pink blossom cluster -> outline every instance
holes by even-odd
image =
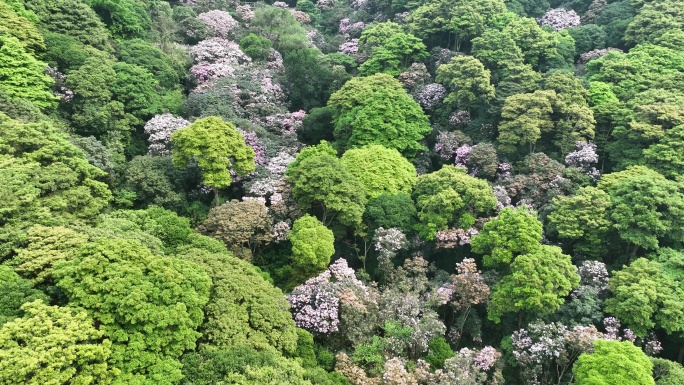
[[[455,154],[455,160],[454,162],[456,166],[460,166],[468,168],[467,167],[467,163],[469,159],[470,155],[470,153],[472,150],[472,146],[465,144],[456,149]]]
[[[577,27],[581,24],[580,17],[574,10],[568,10],[561,8],[555,8],[557,9],[552,9],[546,12],[541,18],[537,19],[537,24],[549,26],[557,30],[561,30],[567,28]]]
[[[243,135],[245,142],[248,146],[252,147],[255,153],[255,162],[258,166],[266,163],[265,147],[257,137],[256,133],[249,131],[237,130]]]
[[[232,77],[235,73],[235,69],[232,64],[224,59],[221,59],[215,62],[201,62],[194,65],[190,68],[189,72],[196,79],[198,83],[205,83],[211,80],[227,77]]]
[[[580,277],[580,284],[584,286],[589,286],[594,288],[600,292],[608,289],[609,275],[606,265],[602,262],[593,260],[588,260],[583,262],[578,268],[578,274]]]
[[[431,83],[424,87],[422,91],[417,95],[417,101],[425,110],[429,110],[433,109],[438,106],[440,102],[444,99],[447,93],[445,87],[440,84],[436,83]]]
[[[245,4],[243,5],[238,5],[236,8],[236,14],[239,19],[243,22],[247,24],[248,24],[254,19],[255,15],[255,14],[252,8],[249,4]]]
[[[65,86],[66,75],[62,73],[55,67],[47,66],[45,73],[49,76],[54,80],[54,84],[53,88],[55,96],[59,97],[62,102],[67,103],[72,102],[74,95],[73,91]]]
[[[320,8],[322,11],[326,11],[331,10],[334,6],[336,2],[336,0],[319,0],[316,2],[316,6]]]
[[[593,325],[585,326],[576,326],[571,329],[560,323],[550,323],[536,322],[529,325],[527,329],[521,329],[513,333],[511,337],[514,355],[518,364],[521,368],[521,374],[527,383],[541,383],[542,379],[560,375],[570,370],[578,356],[583,353],[593,351],[593,342],[599,339],[606,339],[605,335],[596,329]]]
[[[511,205],[512,200],[504,186],[496,185],[492,187],[493,193],[497,200],[497,204],[496,208],[498,212],[499,211],[506,207],[512,206]]]
[[[215,37],[200,42],[196,45],[190,48],[190,54],[195,62],[215,62],[224,59],[229,63],[234,64],[247,64],[251,63],[251,58],[242,52],[238,44],[225,38]]]
[[[282,55],[276,50],[270,47],[266,67],[278,72],[282,71],[284,68],[284,64]]]
[[[148,151],[149,155],[168,155],[170,152],[170,137],[175,131],[188,126],[190,122],[182,118],[175,117],[171,114],[167,113],[167,114],[156,115],[145,124],[144,128],[144,132],[149,136],[148,140],[149,144]]]
[[[510,177],[511,173],[512,167],[509,163],[500,163],[498,166],[496,177],[497,180],[501,180]]]
[[[284,221],[278,221],[273,227],[273,240],[277,243],[286,241],[288,238],[287,236],[291,229],[290,225]]]
[[[327,334],[339,331],[340,293],[351,287],[365,288],[362,282],[356,278],[354,270],[350,268],[345,259],[338,259],[325,271],[319,275],[308,280],[304,284],[297,286],[287,298],[291,305],[291,309],[296,325],[316,334]]]
[[[280,1],[277,1],[272,4],[275,7],[286,9],[288,8],[288,4],[284,2]]]
[[[435,236],[437,248],[453,248],[457,246],[462,246],[470,243],[472,238],[480,233],[476,228],[463,229],[457,228],[455,229],[448,229],[437,232]]]
[[[394,15],[394,19],[393,21],[400,24],[404,23],[410,15],[410,12],[402,12]]]
[[[352,39],[344,43],[339,46],[339,52],[349,55],[355,55],[358,53],[359,47],[358,39]]]
[[[266,95],[276,101],[276,103],[280,104],[284,103],[286,97],[281,85],[275,82],[271,76],[261,76],[261,82],[260,80],[262,94]],[[262,74],[259,74],[257,70],[253,75],[253,79],[256,81]]]
[[[290,9],[289,11],[296,21],[302,24],[306,24],[311,22],[311,17],[306,13],[298,10]]]
[[[460,110],[455,112],[451,115],[449,119],[449,123],[454,126],[462,126],[467,125],[471,122],[470,113],[467,111]]]
[[[443,131],[437,135],[436,143],[434,148],[436,152],[440,155],[440,157],[446,161],[453,159],[456,153],[456,151],[462,144],[462,137],[458,136],[455,132]]]
[[[600,172],[592,165],[597,163],[599,159],[598,155],[596,152],[596,144],[589,142],[576,142],[575,151],[569,153],[565,158],[565,164],[570,167],[575,167],[580,169],[594,180],[600,178]]]
[[[204,22],[208,29],[217,37],[224,38],[228,38],[234,35],[235,30],[239,24],[228,12],[220,10],[212,10],[207,12],[201,13],[197,16],[198,19]]]
[[[474,357],[473,361],[478,368],[483,371],[487,371],[491,369],[501,355],[496,349],[490,346],[486,346],[480,350],[478,354]]]
[[[349,18],[343,18],[345,19],[340,20],[339,26],[338,28],[340,33],[344,35],[344,34],[348,34],[349,32],[353,32],[361,30],[365,27],[365,23],[360,21],[359,22],[351,23]]]
[[[663,349],[662,344],[656,339],[652,339],[645,342],[643,348],[645,353],[650,356],[654,356],[660,353]]]
[[[241,51],[237,43],[221,38],[215,37],[201,42],[191,48],[190,53],[196,63],[190,70],[190,72],[200,84],[211,80],[224,77],[230,77],[234,76],[237,66],[251,63],[251,59]]]
[[[613,51],[622,53],[623,51],[621,49],[609,47],[605,49],[595,49],[587,52],[580,55],[580,63],[588,63],[589,61],[597,59],[605,55],[609,52]]]
[[[407,247],[408,243],[406,236],[399,228],[391,228],[385,229],[381,227],[376,230],[373,239],[375,246],[375,250],[382,255],[389,255],[394,256],[399,251]]]
[[[403,72],[398,76],[398,80],[402,83],[407,90],[412,93],[418,89],[431,82],[431,76],[426,66],[422,63],[413,63],[407,70]]]
[[[298,129],[302,126],[304,117],[306,116],[306,112],[302,110],[291,112],[292,113],[278,114],[267,116],[264,120],[264,124],[265,128],[283,135],[294,135]]]
[[[353,0],[351,4],[351,6],[355,9],[361,10],[368,6],[370,2],[370,0]]]

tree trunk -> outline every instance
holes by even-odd
[[[215,206],[219,206],[220,202],[218,188],[214,187],[212,187],[214,193],[215,201]]]

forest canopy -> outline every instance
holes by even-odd
[[[0,384],[265,385],[684,385],[684,4],[684,0],[291,0],[285,1],[183,0],[0,0]]]

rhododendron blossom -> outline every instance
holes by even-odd
[[[170,152],[170,138],[173,133],[174,132],[191,124],[190,122],[182,118],[177,118],[172,115],[167,113],[167,114],[156,115],[145,124],[144,131],[149,136],[148,141],[150,144],[148,148],[148,153],[151,155],[168,155]]]
[[[536,21],[541,25],[549,26],[557,30],[561,30],[567,28],[577,27],[581,24],[580,17],[574,10],[568,10],[561,8],[556,8],[548,11],[540,18]]]
[[[227,12],[220,10],[212,10],[207,12],[202,13],[197,16],[198,19],[202,20],[209,30],[211,30],[216,37],[227,38],[233,36],[235,30],[238,26],[238,22]]]

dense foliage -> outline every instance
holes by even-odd
[[[486,385],[682,385],[684,375],[684,0],[304,0],[252,2],[213,0],[0,0],[0,384]]]

